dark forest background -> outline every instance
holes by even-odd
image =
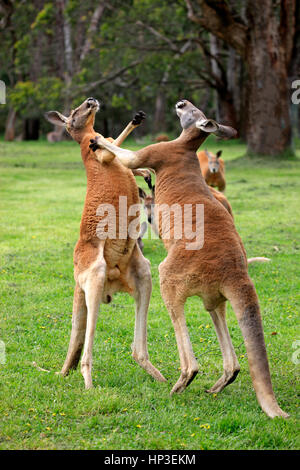
[[[290,152],[293,147],[293,138],[300,135],[300,106],[292,103],[293,82],[300,79],[300,0],[126,0],[92,1],[66,0],[48,1],[0,0],[0,80],[5,82],[7,90],[7,104],[0,106],[0,131],[8,142],[17,139],[32,140],[45,136],[51,141],[68,138],[44,120],[43,113],[51,108],[67,113],[90,95],[100,100],[102,107],[97,116],[96,129],[105,135],[115,136],[136,110],[143,109],[147,114],[147,121],[138,131],[138,136],[167,133],[171,136],[179,133],[173,107],[178,99],[187,98],[202,109],[208,116],[238,129],[240,137],[246,141],[249,153],[279,155]]]

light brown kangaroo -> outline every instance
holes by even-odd
[[[207,184],[212,187],[217,187],[219,191],[223,192],[226,186],[225,175],[225,165],[224,160],[220,157],[222,153],[222,150],[220,150],[215,154],[206,150],[197,152],[197,157],[198,157],[202,174]]]
[[[77,367],[83,348],[83,355],[81,363],[81,371],[87,388],[92,387],[92,349],[99,307],[101,303],[110,303],[115,292],[126,292],[134,297],[136,305],[136,318],[132,354],[134,359],[154,378],[161,381],[165,380],[158,370],[149,362],[147,347],[147,313],[152,287],[149,261],[143,257],[135,238],[130,237],[126,229],[123,237],[120,236],[120,220],[123,216],[122,226],[128,227],[134,216],[128,216],[128,207],[139,203],[138,188],[132,171],[126,168],[108,152],[97,151],[97,158],[89,147],[90,141],[96,134],[93,128],[95,115],[99,108],[99,102],[93,98],[88,98],[67,117],[55,111],[48,112],[45,117],[53,124],[64,126],[76,142],[80,143],[81,153],[87,176],[87,190],[80,228],[80,235],[74,251],[74,275],[76,284],[74,294],[71,337],[67,356],[61,372],[62,375],[67,375],[70,369]],[[99,207],[108,209],[112,208],[115,213],[116,233],[114,237],[108,238],[101,224],[104,214],[99,213]],[[120,145],[131,131],[140,123],[144,116],[140,111],[115,141],[108,139],[116,145]],[[119,204],[121,196],[125,197],[125,214],[122,215]]]
[[[183,130],[180,136],[175,140],[151,145],[135,152],[119,148],[100,137],[95,138],[99,147],[114,153],[127,168],[148,167],[156,171],[156,186],[155,192],[156,204],[164,204],[169,207],[178,203],[183,211],[189,203],[194,209],[192,217],[194,240],[203,229],[204,245],[198,244],[198,249],[190,250],[191,237],[184,234],[180,239],[174,236],[177,229],[174,216],[169,227],[165,224],[159,224],[160,235],[168,252],[166,259],[159,266],[161,293],[173,323],[179,352],[181,367],[181,374],[171,393],[183,391],[193,380],[199,369],[192,348],[185,320],[184,305],[187,298],[194,295],[201,297],[206,308],[213,320],[223,356],[224,374],[208,392],[216,393],[235,380],[240,368],[231,340],[226,322],[226,300],[230,301],[236,315],[244,338],[251,375],[258,401],[266,414],[272,418],[276,416],[289,417],[277,404],[272,387],[261,319],[259,304],[255,288],[248,274],[246,254],[241,240],[235,228],[233,219],[226,209],[214,198],[203,178],[199,166],[196,151],[210,133],[226,138],[235,137],[236,131],[206,118],[204,114],[189,101],[183,100],[175,105]],[[204,208],[204,225],[196,219],[197,205]]]

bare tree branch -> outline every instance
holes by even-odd
[[[99,86],[103,85],[108,82],[114,80],[118,77],[122,75],[128,70],[133,68],[142,63],[142,60],[138,60],[133,62],[127,66],[122,68],[106,77],[86,85],[81,85],[77,87],[79,90],[90,91]]]
[[[3,11],[3,17],[1,18],[0,25],[1,28],[6,28],[10,22],[11,14],[12,16],[14,8],[13,6],[13,2],[9,0],[1,0],[0,3],[0,10],[1,14]]]
[[[247,32],[248,28],[242,20],[242,19],[233,15],[227,3],[220,0],[197,0],[197,8],[200,9],[201,16],[195,13],[195,2],[192,0],[185,0],[187,8],[188,18],[192,21],[198,24],[233,47],[243,57],[245,56],[247,47]]]
[[[197,44],[199,45],[203,52],[206,57],[207,58],[213,61],[215,61],[219,69],[221,69],[222,73],[222,74],[226,74],[226,70],[225,70],[224,66],[217,55],[211,52],[203,39],[199,36],[196,40]]]
[[[178,52],[178,47],[167,37],[163,35],[154,28],[152,26],[148,25],[143,22],[139,20],[135,23],[140,26],[141,26],[146,29],[159,39],[160,39],[168,44],[170,49],[174,52]]]
[[[80,63],[83,61],[90,50],[92,43],[92,36],[96,31],[100,20],[103,14],[106,7],[107,7],[107,3],[105,2],[101,2],[95,10],[93,14],[91,19],[89,28],[88,29],[86,39],[81,52],[80,57]]]

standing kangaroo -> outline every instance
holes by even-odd
[[[219,191],[223,192],[226,186],[225,175],[225,167],[224,160],[220,157],[222,153],[222,150],[220,150],[215,154],[206,150],[200,151],[197,154],[199,161],[202,174],[207,184],[212,187],[217,187]]]
[[[87,173],[87,191],[80,228],[80,235],[74,251],[74,275],[76,284],[74,294],[71,337],[68,352],[60,374],[67,375],[70,369],[77,367],[83,347],[81,370],[87,388],[92,387],[92,350],[98,312],[100,303],[110,303],[115,292],[126,292],[134,297],[136,305],[136,319],[132,354],[134,359],[151,375],[157,380],[166,381],[149,360],[147,348],[147,316],[152,287],[150,263],[142,254],[135,239],[130,237],[127,230],[122,238],[119,231],[121,215],[119,205],[121,196],[126,199],[125,218],[122,223],[126,228],[135,217],[128,215],[128,208],[139,203],[138,188],[132,171],[124,167],[111,153],[104,151],[95,154],[89,147],[90,139],[95,136],[94,125],[95,115],[99,108],[99,102],[93,98],[88,98],[67,117],[55,111],[46,112],[46,117],[51,123],[65,127],[74,140],[80,144],[82,159]],[[100,207],[112,208],[117,230],[116,235],[111,238],[106,237],[100,225],[104,214],[99,213]],[[140,124],[144,114],[140,111],[113,143],[119,146],[132,130]],[[142,174],[139,169],[136,174]]]
[[[196,295],[202,298],[205,308],[210,314],[214,324],[223,357],[224,374],[208,392],[216,393],[235,380],[240,368],[230,337],[226,321],[226,300],[229,300],[236,315],[244,338],[252,380],[258,401],[267,415],[272,418],[276,416],[289,417],[277,404],[272,387],[258,299],[254,286],[248,274],[246,253],[241,240],[235,228],[233,219],[226,209],[214,198],[200,172],[196,151],[210,133],[227,138],[237,135],[234,129],[221,125],[214,121],[206,118],[202,112],[186,99],[176,103],[176,111],[183,129],[181,134],[176,140],[151,145],[135,152],[119,148],[100,137],[93,138],[93,144],[112,152],[128,168],[146,167],[154,169],[156,173],[156,182],[155,193],[156,203],[170,207],[174,204],[180,204],[182,211],[188,203],[197,209],[196,205],[204,206],[204,225],[199,226],[194,213],[192,221],[194,234],[203,229],[204,233],[204,244],[202,249],[186,249],[190,238],[184,235],[179,239],[174,236],[176,228],[175,217],[169,227],[165,224],[159,224],[160,235],[168,252],[166,259],[159,266],[161,293],[173,323],[180,357],[181,374],[171,393],[183,391],[192,381],[198,372],[199,368],[193,352],[185,320],[184,305],[188,297]]]

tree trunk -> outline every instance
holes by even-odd
[[[239,116],[238,120],[239,124],[239,137],[246,141],[246,131],[248,127],[247,123],[248,117],[249,97],[246,84],[248,80],[248,76],[246,68],[244,63],[240,58],[240,68],[239,91],[239,105],[238,110]]]
[[[169,63],[164,72],[156,97],[154,122],[153,133],[164,132],[166,131],[166,117],[165,113],[166,103],[165,92],[166,84],[168,80],[172,64]],[[179,55],[178,52],[175,57]]]
[[[159,89],[156,97],[154,122],[153,131],[155,134],[159,132],[165,132],[166,130],[165,111],[165,99],[164,88],[160,89]]]
[[[103,128],[101,130],[102,135],[106,137],[110,136],[109,135],[109,125],[108,120],[106,116],[104,116],[102,120],[103,126]]]
[[[263,12],[259,6],[259,12],[254,9],[252,2],[249,18],[252,24],[249,29],[249,41],[246,53],[246,61],[248,72],[248,95],[249,103],[246,133],[249,153],[253,153],[274,155],[279,154],[291,147],[291,126],[289,110],[290,105],[289,98],[287,68],[284,51],[281,46],[278,31],[278,27],[272,14],[266,8]]]
[[[5,132],[4,139],[6,141],[13,141],[15,137],[15,127],[16,115],[16,111],[12,108],[10,108],[9,111],[6,122]]]
[[[273,0],[248,0],[242,16],[238,16],[237,11],[232,9],[229,2],[206,0],[185,0],[188,11],[188,17],[222,40],[235,49],[238,54],[243,58],[247,71],[248,80],[246,86],[247,100],[248,104],[245,123],[246,137],[249,153],[276,155],[291,149],[291,140],[292,136],[289,110],[290,102],[289,97],[288,70],[292,55],[295,38],[296,0],[281,0],[275,9]],[[200,12],[195,13],[195,8],[200,7]]]
[[[23,140],[37,140],[39,139],[39,135],[40,121],[38,118],[29,118],[25,119],[24,124]]]
[[[222,74],[222,72],[217,61],[219,59],[220,47],[218,39],[210,33],[210,36],[211,70],[216,82],[216,120],[222,123],[222,124],[231,126],[235,128],[238,126],[234,99],[235,79],[235,52],[232,48],[229,52],[229,56],[227,66],[227,74]]]
[[[237,119],[233,96],[231,92],[228,89],[227,91],[222,93],[218,93],[219,115],[220,122],[225,125],[226,125],[230,126],[234,128],[239,128],[238,124]]]

